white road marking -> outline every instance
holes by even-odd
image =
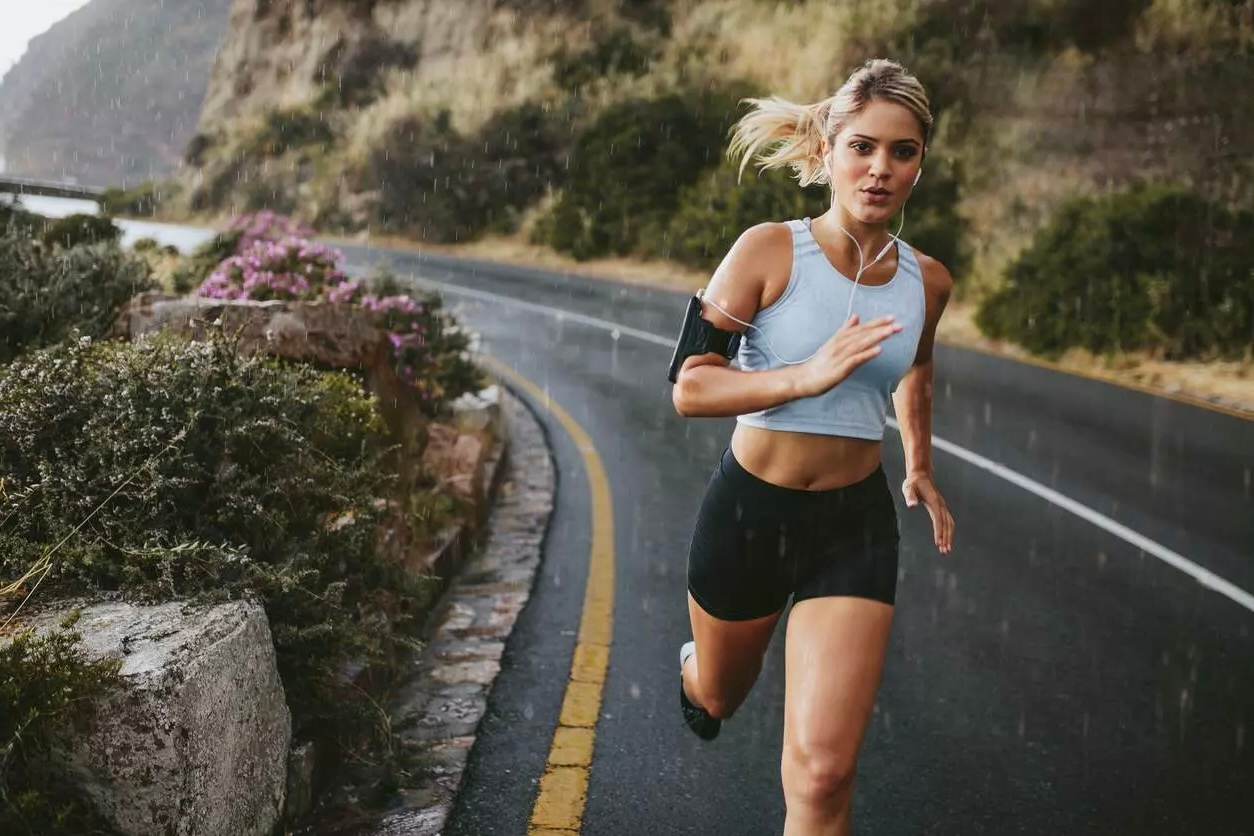
[[[1254,613],[1254,595],[1185,557],[1089,507],[1007,467],[933,434],[932,441],[934,446],[1023,489],[1127,542],[1193,578],[1204,586],[1221,594]],[[675,338],[662,336],[607,320],[497,294],[415,276],[414,281],[436,290],[496,304],[508,305],[548,315],[635,338],[670,349],[674,347]],[[899,424],[890,417],[887,425],[899,431]]]

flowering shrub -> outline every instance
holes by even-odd
[[[198,294],[210,298],[234,300],[250,299],[260,301],[277,299],[311,301],[326,297],[330,291],[346,281],[347,277],[337,266],[342,256],[338,251],[302,238],[288,237],[278,240],[259,238],[250,240],[246,231],[239,253],[224,260],[200,287]]]
[[[311,238],[315,232],[292,217],[266,210],[237,216],[227,226],[228,231],[237,231],[241,233],[239,247],[241,251],[249,247],[258,240],[280,240],[286,238]]]
[[[200,286],[196,294],[210,298],[232,300],[258,300],[323,301],[331,304],[358,305],[376,314],[379,326],[386,331],[391,344],[395,371],[399,379],[414,390],[424,411],[434,415],[451,399],[482,384],[479,372],[465,356],[469,343],[466,335],[444,315],[440,298],[434,294],[416,297],[405,292],[394,276],[380,274],[370,283],[349,276],[339,267],[343,253],[302,236],[309,231],[291,219],[268,211],[238,218],[229,229],[240,236],[238,253],[225,258]]]

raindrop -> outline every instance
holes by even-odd
[[[1103,552],[1099,552],[1097,556],[1097,567],[1099,571],[1104,569],[1106,565],[1108,560],[1107,555]]]
[[[638,684],[633,682],[630,687],[629,691],[632,698],[638,700],[641,696],[641,689]]]
[[[992,416],[992,409],[991,402],[986,401],[984,405],[984,426],[991,426]]]

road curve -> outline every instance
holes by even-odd
[[[971,351],[938,348],[934,434],[964,455],[936,451],[937,478],[958,522],[954,555],[937,555],[924,511],[904,509],[899,601],[887,668],[863,752],[854,805],[858,831],[880,834],[1254,834],[1249,798],[1254,775],[1254,610],[1164,560],[1169,554],[1247,594],[1254,588],[1254,421]],[[778,769],[782,728],[782,642],[776,642],[753,695],[713,745],[701,745],[682,728],[677,705],[677,649],[688,633],[684,586],[685,549],[701,492],[733,425],[730,420],[684,420],[673,413],[664,371],[684,299],[675,292],[488,263],[351,246],[343,248],[354,266],[387,261],[401,274],[440,284],[457,313],[482,336],[485,350],[533,382],[586,429],[605,464],[613,502],[616,562],[613,640],[582,827],[585,834],[757,834],[781,832],[783,811]],[[451,826],[450,834],[525,834],[569,672],[588,561],[589,491],[578,450],[532,397],[551,439],[560,473],[557,504],[535,593],[511,638]],[[900,443],[888,434],[884,464],[895,482],[903,475]]]

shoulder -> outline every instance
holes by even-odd
[[[786,222],[763,222],[747,228],[740,234],[728,253],[728,257],[747,262],[760,262],[765,265],[773,262],[783,255],[790,256],[793,246],[792,230]]]
[[[914,248],[914,254],[918,263],[925,289],[930,297],[940,300],[948,300],[953,288],[953,278],[947,267],[940,261]]]
[[[706,290],[706,297],[741,320],[749,321],[764,304],[764,297],[770,295],[770,288],[786,283],[791,270],[792,252],[792,231],[787,223],[775,222],[764,222],[745,229],[736,239],[715,271]],[[728,329],[736,328],[734,321],[715,313],[709,316],[717,327]]]

